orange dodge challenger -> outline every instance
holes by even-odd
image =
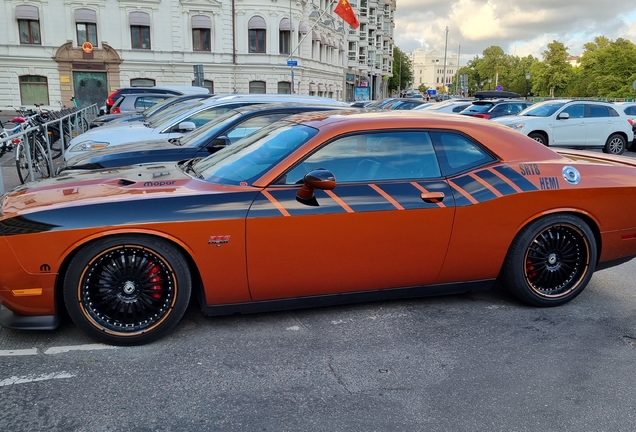
[[[212,315],[254,312],[487,289],[497,278],[521,300],[534,306],[555,306],[570,301],[584,290],[595,270],[622,263],[636,256],[636,161],[625,157],[573,151],[554,151],[509,128],[479,119],[420,112],[355,113],[325,112],[294,116],[273,124],[204,159],[78,173],[20,186],[3,196],[0,220],[0,324],[17,329],[54,329],[64,307],[78,327],[99,341],[121,345],[143,344],[162,336],[179,322],[193,294],[198,297],[204,313]]]

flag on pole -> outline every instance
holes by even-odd
[[[334,11],[337,14],[353,28],[355,29],[359,27],[359,22],[355,14],[348,1],[349,0],[338,0],[338,3]]]

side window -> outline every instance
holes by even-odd
[[[495,105],[490,112],[497,113],[509,112],[509,105],[507,104],[497,104],[499,105]]]
[[[636,107],[632,106],[628,107],[624,111],[626,115],[636,115]]]
[[[153,106],[165,98],[154,96],[147,96],[145,97],[137,98],[134,104],[135,108],[138,109],[146,109]]]
[[[478,145],[464,136],[456,133],[448,132],[431,132],[431,136],[433,140],[438,157],[441,170],[444,176],[451,176],[471,169],[480,166],[488,164],[495,161],[494,157],[487,153]]]
[[[456,113],[461,111],[467,107],[469,105],[461,105],[454,108],[453,108],[452,112]]]
[[[193,122],[196,126],[198,128],[219,117],[227,112],[232,109],[242,106],[241,104],[227,104],[229,105],[218,106],[202,111],[197,112],[188,118],[182,120],[178,123],[185,122]]]
[[[565,108],[562,112],[564,112],[568,113],[570,118],[583,118],[585,115],[585,106],[582,104],[574,104],[576,105],[571,105]]]
[[[607,107],[606,106],[598,105],[590,105],[592,104],[588,105],[588,115],[585,116],[587,117],[591,117],[595,118],[602,117],[610,117],[609,112]]]
[[[252,117],[228,130],[225,135],[229,138],[232,143],[256,131],[277,121],[290,115],[290,113],[277,113],[253,117]]]
[[[396,131],[383,133],[365,133],[343,137],[329,143],[308,157],[300,164],[287,173],[285,184],[300,184],[305,174],[313,169],[324,168],[332,171],[339,183],[356,182],[368,182],[413,179],[424,179],[441,177],[441,173],[430,137],[427,132],[407,131]]]
[[[617,111],[613,108],[611,107],[607,107],[609,114],[612,117],[619,117],[619,115]]]

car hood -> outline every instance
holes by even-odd
[[[6,194],[2,203],[2,216],[8,217],[50,209],[128,200],[150,199],[171,194],[193,195],[199,193],[202,188],[222,191],[225,187],[221,185],[214,185],[199,179],[195,179],[181,171],[176,163],[158,163],[156,164],[145,164],[114,169],[94,170],[61,175],[55,178],[25,184],[14,189]]]
[[[148,140],[137,142],[124,144],[114,147],[108,147],[104,149],[85,152],[79,154],[68,159],[65,166],[83,165],[81,164],[91,163],[93,158],[98,158],[107,157],[111,155],[122,155],[126,153],[155,151],[162,150],[173,150],[182,148],[182,147],[171,143],[169,140],[161,139],[163,140]]]

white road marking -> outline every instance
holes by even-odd
[[[292,326],[287,328],[286,329],[286,330],[297,331],[301,330],[299,326]]]
[[[19,356],[32,355],[36,355],[38,354],[38,350],[37,348],[33,348],[31,349],[26,349],[4,350],[0,350],[0,356]]]
[[[51,355],[73,351],[86,351],[99,350],[112,349],[116,349],[119,347],[100,344],[87,344],[83,345],[68,346],[52,347],[44,351],[44,354]]]
[[[20,377],[15,376],[1,380],[0,381],[0,387],[18,384],[55,379],[71,378],[77,376],[70,373],[63,371],[65,372],[56,372],[47,374],[22,376]]]

